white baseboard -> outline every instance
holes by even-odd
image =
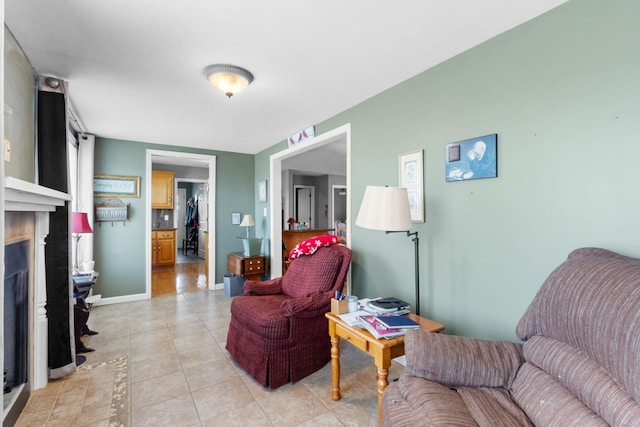
[[[130,295],[114,297],[102,298],[93,305],[95,306],[108,305],[113,304],[140,301],[150,299],[146,294],[134,294]],[[224,290],[224,283],[217,283],[213,285],[212,290]]]
[[[134,294],[132,295],[121,296],[115,297],[107,297],[109,298],[102,297],[99,301],[94,304],[94,306],[108,305],[113,304],[129,302],[140,301],[149,299],[147,294]]]

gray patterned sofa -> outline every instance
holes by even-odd
[[[582,248],[576,250],[548,277],[517,326],[516,334],[524,343],[500,342],[414,331],[406,335],[407,370],[400,378],[385,389],[382,402],[383,426],[581,426],[640,426],[640,260],[597,248]]]

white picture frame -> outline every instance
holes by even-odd
[[[400,187],[406,188],[408,193],[411,216],[413,222],[424,222],[425,218],[424,213],[423,163],[423,162],[423,149],[400,154],[399,157],[399,182]]]
[[[260,181],[258,185],[258,201],[261,202],[267,202],[267,180],[263,180],[265,181]]]
[[[241,222],[241,213],[239,212],[233,212],[232,215],[232,225],[239,225]]]

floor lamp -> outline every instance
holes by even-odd
[[[408,237],[412,237],[415,249],[415,314],[420,315],[419,274],[419,240],[417,231],[413,232],[409,231],[412,225],[408,196],[406,188],[374,186],[367,186],[365,192],[355,224],[360,227],[369,229],[385,231],[386,233],[401,232],[406,232]]]
[[[77,274],[79,271],[78,248],[79,239],[82,237],[81,234],[89,233],[93,232],[91,227],[88,221],[87,213],[83,212],[72,212],[72,232],[76,243],[75,252],[75,259],[74,274]]]

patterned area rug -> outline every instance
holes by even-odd
[[[127,425],[128,407],[128,358],[125,356],[113,360],[92,364],[79,366],[78,370],[92,370],[112,364],[115,364],[115,371],[112,396],[111,401],[109,427],[123,427]]]

